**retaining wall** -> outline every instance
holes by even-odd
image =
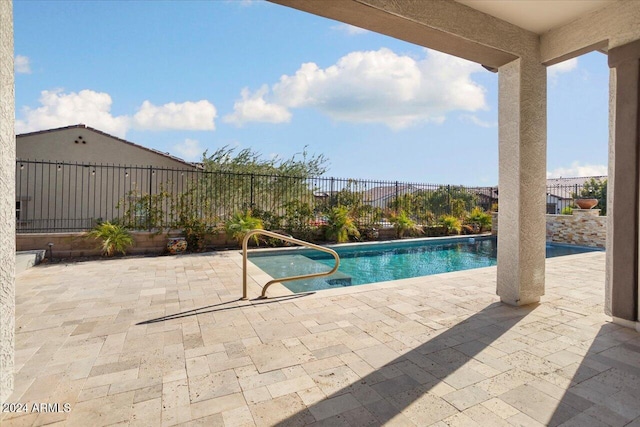
[[[16,247],[18,251],[49,249],[48,243],[53,243],[52,249],[54,258],[61,258],[100,255],[99,241],[86,237],[87,232],[74,232],[72,233],[24,233],[16,234]],[[178,231],[171,231],[167,233],[141,232],[130,232],[135,242],[127,251],[128,254],[159,254],[165,251],[168,237],[177,237],[182,234]],[[208,235],[207,242],[207,247],[224,247],[233,246],[234,242],[228,240],[224,233]],[[51,256],[47,251],[47,257]]]
[[[600,216],[600,209],[594,209],[588,210],[580,209],[574,209],[572,215],[546,215],[546,237],[548,242],[562,243],[594,247],[604,248],[606,240],[606,216]],[[498,228],[498,216],[493,214],[492,234],[497,236]]]

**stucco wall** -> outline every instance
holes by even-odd
[[[150,166],[163,168],[184,169],[195,169],[187,164],[128,142],[85,127],[72,126],[68,128],[18,135],[16,143],[16,155],[18,159],[31,160],[40,160],[88,163]]]
[[[0,1],[0,402],[5,402],[13,390],[15,314],[15,267],[14,208],[15,192],[14,183],[15,144],[14,121],[15,114],[14,109],[13,32],[12,1]]]
[[[16,138],[16,153],[18,159],[51,162],[46,164],[22,162],[16,165],[16,201],[20,201],[20,216],[18,226],[20,230],[46,230],[56,228],[82,229],[88,227],[97,219],[112,220],[123,216],[129,203],[135,203],[135,194],[158,193],[164,189],[174,194],[180,194],[191,176],[178,171],[196,171],[193,166],[84,126],[78,125],[70,127],[21,135]],[[89,167],[79,166],[75,164],[101,164],[106,166]],[[116,164],[124,167],[107,166]]]

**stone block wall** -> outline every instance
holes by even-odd
[[[546,215],[546,238],[548,242],[571,244],[582,246],[605,248],[607,229],[607,216],[600,216],[600,209],[585,210],[581,209],[573,209],[573,215]],[[498,218],[497,214],[492,214],[492,234],[497,236],[498,228]]]
[[[601,210],[597,209],[586,210],[582,209],[574,209],[572,215],[547,215],[547,241],[561,243],[604,248],[606,239],[606,216],[599,216]]]
[[[16,250],[21,251],[44,249],[48,251],[48,243],[53,243],[52,249],[54,258],[61,258],[91,256],[100,255],[99,242],[94,239],[87,239],[85,232],[74,232],[70,233],[21,233],[16,235]],[[127,254],[160,254],[165,250],[168,237],[177,237],[182,234],[178,231],[168,233],[136,232],[131,233],[134,240],[133,246],[127,250]],[[235,243],[228,240],[224,232],[208,235],[206,243],[208,247],[233,247]],[[47,251],[47,257],[51,256]]]

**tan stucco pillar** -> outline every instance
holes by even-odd
[[[544,293],[546,224],[545,214],[546,158],[546,68],[536,60],[519,59],[499,68],[499,217],[500,231],[498,235],[497,291],[502,301],[512,305],[523,305],[537,302]]]
[[[0,1],[0,402],[5,402],[13,390],[15,311],[15,168],[14,95],[13,32],[12,1]]]
[[[639,254],[638,243],[640,230],[639,223],[639,160],[640,98],[640,40],[609,50],[609,65],[611,69],[610,96],[610,132],[608,197],[607,274],[605,311],[619,323],[637,322],[638,318],[638,258]]]

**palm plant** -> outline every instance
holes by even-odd
[[[460,219],[454,216],[450,215],[443,215],[440,220],[442,224],[447,230],[448,234],[460,234],[462,226]]]
[[[334,240],[338,243],[343,243],[348,242],[351,236],[358,238],[361,237],[356,224],[351,216],[348,208],[344,206],[339,206],[331,209],[327,216],[327,221],[326,236],[328,240]]]
[[[490,228],[492,222],[491,215],[483,211],[483,209],[477,206],[476,206],[469,215],[468,219],[470,223],[477,225],[478,229],[480,233]]]
[[[398,238],[403,238],[406,233],[413,233],[418,231],[418,228],[415,223],[407,214],[404,210],[400,210],[399,214],[392,214],[388,220],[392,223],[395,230]]]
[[[126,249],[134,243],[133,239],[129,232],[121,226],[106,221],[101,223],[88,233],[88,237],[101,240],[100,248],[104,256],[112,256],[116,251],[126,255]]]
[[[256,229],[263,229],[263,224],[262,220],[253,216],[251,210],[247,210],[243,212],[241,211],[235,213],[225,224],[225,229],[228,235],[241,245],[247,233]],[[259,240],[257,235],[253,235],[252,240],[257,244],[259,244]]]

